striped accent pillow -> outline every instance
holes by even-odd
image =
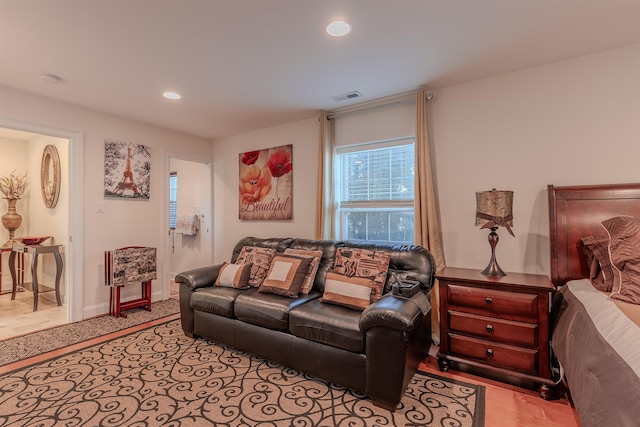
[[[609,235],[609,252],[611,263],[613,266],[613,281],[611,298],[620,300],[635,304],[640,304],[640,219],[629,216],[619,216],[602,221],[602,225]]]
[[[221,268],[217,278],[214,284],[215,286],[236,288],[241,289],[245,289],[250,287],[248,283],[251,270],[251,264],[231,264],[225,262]]]
[[[352,277],[328,271],[325,283],[325,289],[320,302],[335,304],[358,310],[363,310],[370,305],[371,293],[375,282],[371,278],[357,277]]]

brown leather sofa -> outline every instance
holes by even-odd
[[[323,254],[312,291],[295,299],[277,295],[257,292],[256,288],[238,289],[212,286],[222,265],[213,265],[184,272],[176,276],[176,282],[180,283],[180,304],[182,328],[187,336],[207,338],[341,385],[369,396],[374,404],[391,410],[395,409],[418,365],[426,357],[430,343],[430,308],[428,296],[434,280],[434,261],[430,253],[423,247],[412,245],[377,244],[342,241],[312,240],[289,238],[260,238],[248,237],[237,242],[230,261],[235,262],[244,246],[273,248],[282,253],[286,248],[312,250],[322,250]],[[390,256],[389,276],[396,279],[404,274],[420,282],[420,292],[411,298],[393,295],[387,279],[384,296],[362,312],[320,301],[327,272],[333,265],[337,248],[342,246],[355,247],[388,252]]]

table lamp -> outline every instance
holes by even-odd
[[[495,250],[499,237],[496,231],[500,226],[505,227],[512,236],[515,236],[512,230],[513,222],[513,215],[512,211],[513,201],[513,191],[499,191],[494,188],[490,191],[486,191],[476,192],[476,218],[475,225],[483,229],[488,228],[491,230],[488,236],[488,240],[491,247],[491,259],[489,264],[481,273],[488,276],[505,276],[507,275],[498,265],[495,255]]]

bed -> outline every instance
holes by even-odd
[[[567,387],[583,427],[622,426],[640,426],[640,304],[629,302],[640,294],[640,247],[636,245],[640,240],[639,229],[633,229],[640,221],[640,183],[592,186],[548,186],[550,226],[551,272],[553,282],[558,288],[552,309],[552,328],[551,347],[562,378]],[[621,234],[616,227],[619,223],[630,224]],[[624,249],[626,261],[622,263],[618,253]],[[608,292],[605,287],[613,283],[617,286]],[[608,255],[610,265],[602,259]]]

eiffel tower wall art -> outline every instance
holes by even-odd
[[[149,200],[150,196],[150,180],[151,160],[150,147],[138,144],[133,144],[122,141],[110,139],[105,139],[105,165],[104,196],[107,198],[130,199],[135,200]]]

